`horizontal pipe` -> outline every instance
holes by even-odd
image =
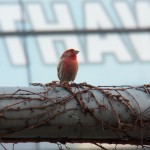
[[[96,87],[85,83],[77,84],[61,84],[53,82],[47,85],[36,84],[30,87],[0,87],[0,141],[5,142],[16,142],[23,141],[21,142],[36,141],[34,142],[44,141],[55,142],[55,141],[64,143],[67,142],[100,142],[111,143],[146,144],[150,143],[150,93],[150,89],[149,85],[135,87],[129,86],[114,86]]]
[[[32,30],[26,31],[6,31],[0,32],[0,36],[21,36],[23,35],[30,36],[47,35],[59,35],[63,34],[61,35],[68,34],[102,34],[115,33],[113,34],[118,33],[118,34],[125,33],[140,33],[147,32],[145,33],[149,32],[148,33],[150,32],[150,28],[149,27],[147,28],[126,28],[128,29],[123,28],[117,29],[119,28],[115,29],[117,28],[111,29],[84,29],[68,30],[40,30],[36,31]]]

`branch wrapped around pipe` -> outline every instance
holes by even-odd
[[[48,85],[36,84],[39,86],[25,87],[0,87],[0,141],[5,142],[25,142],[32,141],[37,142],[41,141],[58,142],[94,142],[117,143],[140,144],[150,144],[150,89],[149,85],[135,87],[129,86],[100,86],[96,87],[85,83],[75,84],[61,84],[53,82]]]

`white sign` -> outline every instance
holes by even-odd
[[[67,49],[72,48],[78,49],[80,52],[79,59],[80,63],[103,63],[104,56],[111,55],[118,61],[124,63],[131,62],[135,60],[146,62],[150,62],[150,33],[131,34],[132,33],[127,35],[122,36],[117,34],[87,34],[84,38],[84,42],[79,40],[79,36],[75,35],[67,35],[41,36],[36,36],[35,39],[37,41],[43,60],[45,64],[54,64],[58,62],[59,57],[56,50],[54,42],[58,41],[62,41]],[[112,8],[114,12],[116,18],[119,23],[117,24],[112,17],[110,17],[109,11],[103,6],[101,2],[89,1],[83,3],[83,12],[82,16],[84,25],[82,28],[89,29],[103,29],[126,28],[143,28],[150,27],[150,5],[148,0],[141,0],[135,1],[134,5],[132,10],[128,2],[125,0],[123,1],[115,1],[112,4]],[[73,17],[73,13],[68,3],[64,2],[59,3],[54,1],[50,7],[48,14],[44,13],[46,12],[43,8],[42,3],[25,3],[25,12],[26,16],[25,19],[26,25],[29,30],[37,31],[46,30],[72,30],[81,29],[81,27],[76,28],[77,20]],[[1,3],[0,6],[0,32],[11,31],[21,31],[21,23],[23,19],[21,7],[17,2],[11,5],[6,3],[5,4]],[[12,61],[13,65],[25,65],[27,62],[25,55],[23,44],[22,40],[19,37],[16,36],[12,37],[4,37],[4,42],[6,45]],[[51,13],[53,17],[51,21],[46,17]]]

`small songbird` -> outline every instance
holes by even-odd
[[[57,68],[58,78],[60,79],[60,83],[74,81],[78,70],[78,66],[77,55],[79,52],[79,51],[72,49],[68,49],[70,50],[67,50],[63,53],[61,57]]]

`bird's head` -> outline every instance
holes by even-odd
[[[73,49],[69,49],[67,50],[62,54],[61,59],[63,58],[76,59],[76,55],[80,52],[78,51]]]

